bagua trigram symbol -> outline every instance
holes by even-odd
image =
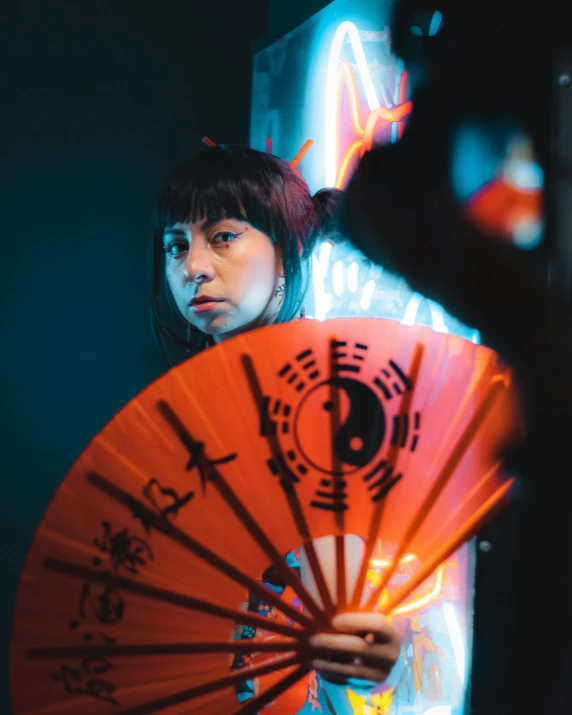
[[[284,489],[293,489],[310,470],[321,474],[311,506],[339,513],[347,509],[347,479],[360,478],[366,485],[373,503],[383,499],[402,477],[386,459],[389,445],[416,450],[421,422],[420,414],[387,417],[386,403],[412,389],[413,385],[401,367],[392,360],[367,384],[361,373],[367,360],[368,345],[364,343],[332,340],[329,353],[330,365],[319,365],[312,348],[305,349],[285,364],[276,374],[289,388],[281,399],[263,396],[260,406],[260,434],[268,438],[273,445],[273,456],[267,462],[271,474],[279,479]],[[321,433],[329,436],[330,450],[323,450],[324,440],[316,437]],[[332,430],[332,420],[335,409],[338,424]]]

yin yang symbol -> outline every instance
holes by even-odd
[[[379,398],[371,388],[358,380],[347,377],[333,377],[318,384],[306,394],[298,407],[294,420],[294,435],[299,452],[312,467],[324,473],[346,475],[365,467],[375,458],[383,444],[386,432],[386,419],[384,410]]]

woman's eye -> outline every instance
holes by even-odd
[[[165,252],[170,256],[175,258],[179,257],[183,254],[188,251],[188,242],[181,240],[175,240],[177,241],[172,241],[166,245],[164,247]]]
[[[235,233],[228,231],[220,231],[213,235],[212,240],[213,244],[221,245],[222,244],[227,244],[242,234],[240,233]]]

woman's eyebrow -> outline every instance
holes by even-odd
[[[184,230],[183,230],[179,228],[171,227],[173,228],[165,228],[163,234],[164,236],[168,234],[173,235],[184,236],[185,234]]]
[[[208,219],[205,220],[201,227],[201,230],[207,230],[211,228],[218,223],[222,221],[227,220],[245,221],[245,219],[237,216],[220,216],[220,217]]]
[[[200,227],[200,231],[205,231],[211,228],[218,223],[225,220],[230,220],[243,221],[246,220],[238,217],[225,216],[215,217],[217,218],[206,219]],[[175,227],[168,227],[164,229],[163,234],[164,237],[168,235],[180,236],[184,237],[187,235],[183,229]]]

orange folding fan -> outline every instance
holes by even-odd
[[[493,352],[454,336],[376,319],[338,319],[321,323],[309,320],[263,328],[212,348],[169,372],[127,405],[89,445],[59,488],[36,534],[23,573],[14,619],[11,661],[13,715],[127,715],[201,713],[244,715],[261,711],[294,715],[304,703],[309,675],[305,653],[308,636],[327,629],[335,612],[376,608],[389,615],[407,600],[445,559],[476,532],[504,501],[512,481],[502,478],[499,459],[522,436],[512,377]],[[381,537],[390,565],[375,584],[365,579],[375,543]],[[276,616],[270,619],[244,609],[249,593],[258,596]],[[408,567],[408,582],[389,586],[406,553],[415,555],[415,568]],[[289,567],[285,555],[301,547],[310,578]],[[281,594],[269,587],[261,576],[272,568],[286,586]],[[247,680],[255,683],[254,697],[239,703],[236,688]],[[349,538],[363,546],[359,563],[346,548]],[[238,653],[242,667],[232,667]]]

